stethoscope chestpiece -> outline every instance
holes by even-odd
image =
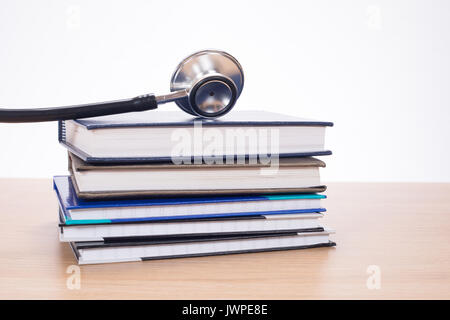
[[[214,76],[208,76],[198,81],[189,92],[189,103],[192,111],[195,114],[202,117],[219,117],[230,111],[234,105],[237,99],[237,88],[233,81],[223,76],[216,75]]]
[[[211,118],[222,116],[232,109],[240,95],[242,91],[244,83],[244,77],[242,68],[238,61],[232,56],[226,52],[214,50],[204,50],[193,54],[184,59],[178,66],[172,76],[170,90],[173,92],[183,91],[188,94],[182,99],[176,99],[175,102],[179,107],[190,114],[197,116]]]

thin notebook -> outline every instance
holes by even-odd
[[[214,158],[249,157],[277,154],[281,157],[330,155],[331,151],[324,149],[325,128],[334,124],[330,122],[318,121],[262,111],[235,111],[215,120],[194,118],[181,112],[159,112],[143,112],[64,121],[59,121],[59,141],[72,152],[87,163],[165,162],[180,159],[187,161],[200,157],[204,159]]]
[[[324,214],[318,213],[263,215],[235,216],[225,217],[148,220],[112,222],[85,224],[66,224],[64,214],[59,209],[60,225],[60,241],[66,242],[83,241],[113,241],[145,238],[150,239],[156,237],[162,237],[171,238],[176,237],[224,235],[255,234],[262,234],[278,232],[290,232],[296,230],[299,232],[312,232],[323,231],[323,227],[319,224],[319,220]]]

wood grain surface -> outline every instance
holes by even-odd
[[[71,274],[67,272],[76,262],[68,245],[58,241],[57,218],[57,204],[50,179],[0,179],[0,299],[255,299],[338,299],[450,298],[450,184],[354,183],[330,183],[325,202],[328,212],[322,222],[337,231],[332,237],[338,247],[289,251],[112,264],[80,266],[80,289],[71,289],[66,284]],[[379,289],[368,289],[367,282],[369,276],[368,269],[379,270]]]

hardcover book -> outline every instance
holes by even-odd
[[[103,241],[71,242],[70,245],[77,259],[79,264],[93,264],[119,262],[140,261],[160,259],[192,257],[244,253],[252,253],[268,251],[300,249],[335,246],[335,243],[329,240],[330,230],[315,232],[281,232],[258,234],[249,234],[195,237],[185,238],[155,238],[151,240],[123,241]]]
[[[72,154],[69,154],[69,169],[74,187],[78,197],[85,199],[95,199],[170,196],[205,195],[232,194],[249,194],[306,193],[323,192],[327,188],[320,183],[319,168],[326,166],[323,161],[311,157],[280,158],[276,167],[258,163],[232,164],[191,164],[155,163],[127,164],[101,165],[89,164]]]
[[[221,157],[225,159],[247,157],[269,156],[277,153],[282,157],[315,156],[332,154],[329,150],[324,149],[325,128],[334,124],[330,122],[318,121],[262,111],[235,111],[215,120],[194,118],[181,112],[160,112],[143,112],[64,121],[59,121],[59,141],[74,154],[88,163],[168,162],[178,158],[191,161],[196,158],[208,159]]]
[[[318,213],[327,211],[321,206],[321,200],[326,196],[318,194],[291,194],[232,196],[157,198],[150,198],[95,201],[80,199],[76,193],[69,177],[65,176],[55,176],[54,181],[54,187],[62,214],[61,222],[64,226],[75,225],[100,224],[120,224],[167,220],[173,219],[177,220],[182,219],[211,218],[249,216],[290,215]]]

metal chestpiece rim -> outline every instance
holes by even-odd
[[[204,50],[195,53],[184,59],[177,67],[171,79],[171,84],[170,88],[171,92],[184,90],[188,93],[185,98],[176,100],[175,103],[183,110],[192,115],[209,118],[213,118],[221,116],[229,112],[234,106],[242,91],[244,83],[244,77],[242,68],[238,61],[232,56],[226,52],[214,50]]]

